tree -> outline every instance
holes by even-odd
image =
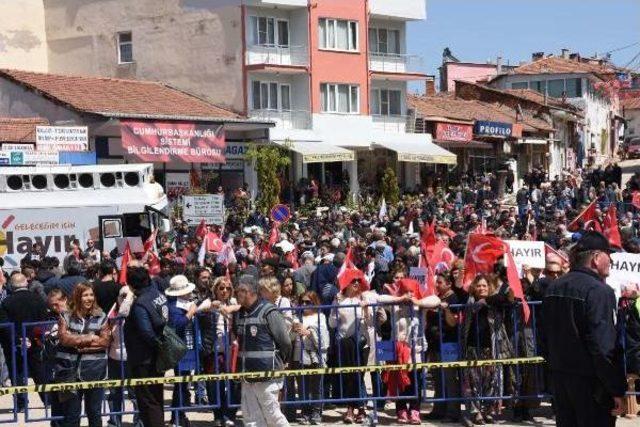
[[[266,145],[264,146],[252,146],[247,153],[247,158],[255,162],[255,168],[257,173],[259,192],[256,202],[256,206],[257,210],[266,215],[274,205],[280,202],[280,195],[281,187],[279,177],[290,163],[288,152],[281,148],[273,145]]]
[[[395,205],[399,202],[400,196],[400,191],[396,174],[394,169],[387,166],[381,179],[381,192],[385,200],[388,205]]]

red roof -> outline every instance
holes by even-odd
[[[545,96],[539,92],[531,89],[505,89],[501,91],[543,105],[555,106],[561,108],[567,108],[571,106],[571,104],[565,103],[559,98],[547,96],[545,100]]]
[[[640,97],[636,98],[631,98],[623,99],[621,102],[623,108],[628,110],[633,109],[640,109]]]
[[[49,125],[49,120],[42,118],[4,118],[0,117],[0,143],[30,143],[35,144],[36,140],[36,126],[41,125]]]
[[[408,100],[409,106],[417,111],[418,116],[425,118],[430,118],[436,122],[439,117],[450,120],[473,121],[491,121],[507,123],[516,123],[516,111],[508,106],[474,100],[464,100],[448,95],[424,96],[409,95]],[[553,131],[552,126],[544,120],[526,114],[522,121],[524,131],[532,132],[541,131]]]
[[[32,90],[36,90],[49,99],[68,106],[78,111],[108,116],[112,115],[169,119],[173,118],[188,117],[196,120],[237,119],[242,118],[236,113],[209,103],[199,98],[159,82],[120,79],[86,76],[74,76],[39,73],[16,70],[0,69],[0,76],[13,81]]]
[[[570,74],[574,73],[581,74],[593,74],[598,75],[611,74],[616,72],[615,68],[609,64],[603,64],[588,62],[584,60],[572,59],[555,56],[549,56],[517,67],[509,74]]]

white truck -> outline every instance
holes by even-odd
[[[48,256],[56,256],[62,260],[69,250],[72,241],[77,238],[84,249],[87,239],[93,239],[103,251],[111,251],[123,237],[139,237],[144,241],[149,237],[155,228],[168,229],[169,223],[166,213],[168,202],[163,189],[153,178],[153,164],[128,164],[124,165],[6,167],[0,167],[0,255],[5,261],[4,268],[10,270],[19,265],[22,258],[30,252],[34,243],[40,243]]]

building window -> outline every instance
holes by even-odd
[[[530,83],[530,88],[542,94],[545,94],[546,90],[546,81],[533,81],[531,82]]]
[[[515,82],[511,84],[511,88],[514,89],[528,89],[528,82]]]
[[[355,114],[359,113],[359,87],[355,85],[341,84],[321,84],[321,104],[322,112],[335,113],[342,113]]]
[[[571,78],[566,80],[566,96],[569,98],[575,98],[582,97],[582,78]]]
[[[122,32],[117,34],[118,40],[118,63],[120,64],[133,63],[132,38],[132,32]]]
[[[377,89],[371,91],[371,113],[374,115],[397,116],[401,115],[402,108],[401,104],[402,94],[401,90]]]
[[[266,17],[250,16],[251,41],[252,45],[270,46],[289,47],[290,34],[289,33],[289,23],[287,20],[272,18],[274,17]]]
[[[556,79],[552,80],[547,80],[547,92],[548,96],[559,98],[563,96],[564,90],[564,79]]]
[[[270,82],[252,81],[252,110],[265,110],[288,111],[291,109],[290,86],[289,84],[281,84],[274,82]]]
[[[369,28],[369,44],[371,53],[378,54],[400,54],[400,30],[393,30],[378,28]]]
[[[348,51],[358,51],[359,40],[358,37],[358,23],[355,21],[351,21],[322,18],[319,21],[319,44],[321,49],[328,49]]]

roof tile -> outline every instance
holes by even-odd
[[[49,121],[44,118],[4,118],[0,117],[0,143],[27,143],[36,144],[36,126],[41,125],[48,125]]]
[[[615,73],[616,69],[607,64],[596,64],[575,59],[566,58],[555,56],[549,56],[520,66],[515,68],[510,74],[547,74],[570,73],[580,73],[602,75]]]
[[[241,117],[236,113],[209,103],[197,97],[158,82],[131,80],[86,76],[74,76],[39,73],[16,70],[0,69],[0,77],[4,77],[30,88],[37,90],[46,96],[82,112],[101,114],[124,114],[158,116],[186,116],[208,118],[233,119]]]

